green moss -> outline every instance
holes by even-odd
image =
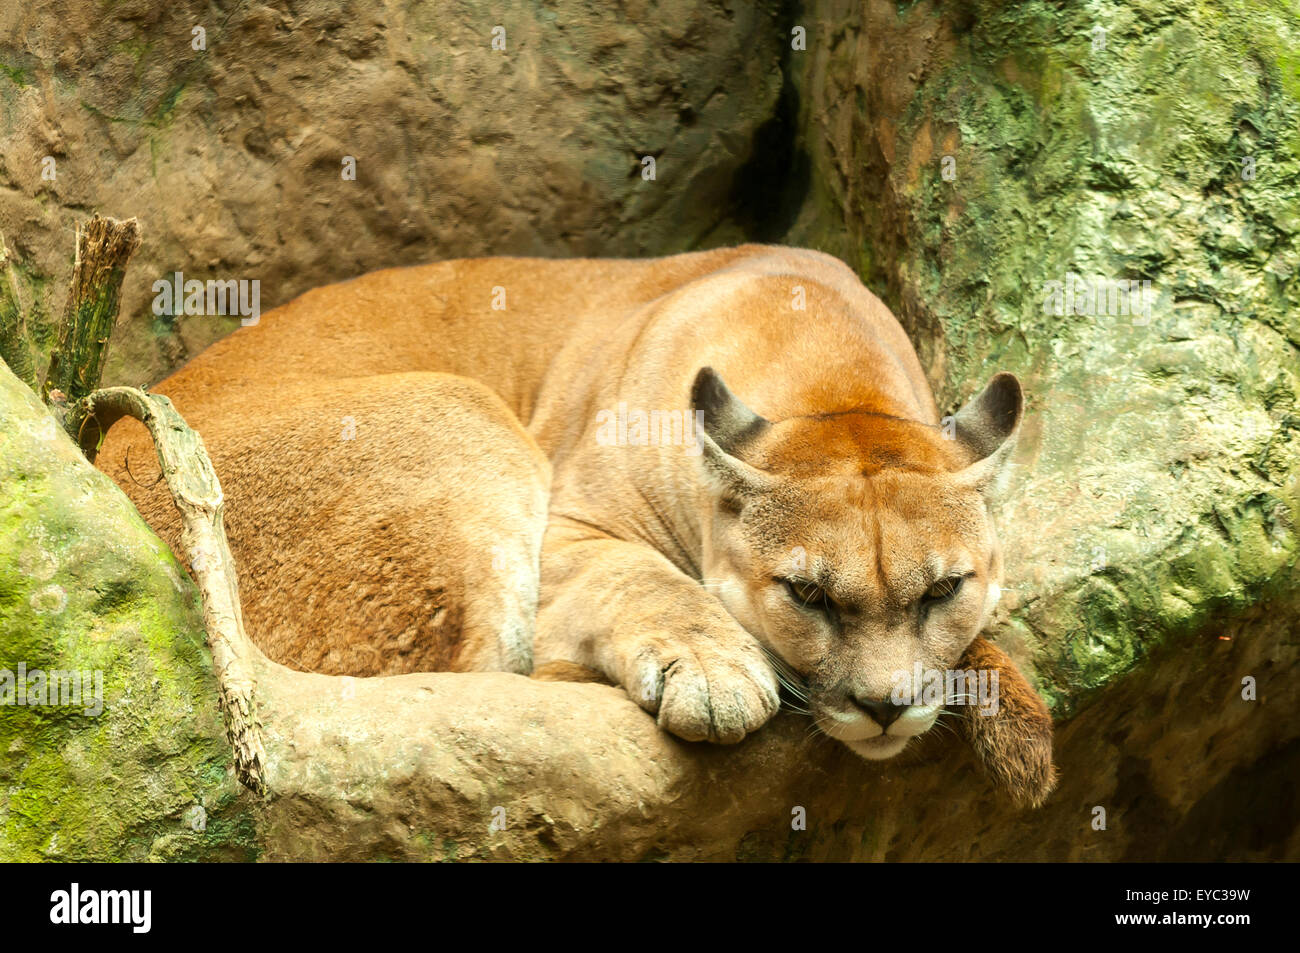
[[[15,67],[0,62],[0,73],[7,77],[14,85],[20,89],[24,89],[31,85],[31,78],[27,70],[21,67]]]
[[[97,673],[102,685],[102,711],[85,713],[86,704],[0,705],[0,832],[0,860],[252,859],[258,851],[252,803],[235,781],[204,638],[197,592],[168,549],[151,533],[119,490],[84,461],[26,387],[0,369],[0,530],[0,669]],[[197,804],[207,812],[206,829],[195,832],[183,815]]]
[[[151,40],[147,41],[132,37],[113,45],[113,51],[130,57],[135,65],[135,78],[137,83],[141,82],[146,64],[148,58],[154,49],[155,41]]]

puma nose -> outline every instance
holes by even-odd
[[[882,730],[887,729],[889,725],[896,721],[909,706],[896,704],[886,700],[876,700],[862,699],[852,695],[851,699],[854,704],[869,714],[880,726]]]

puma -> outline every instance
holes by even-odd
[[[968,737],[987,769],[1020,803],[1039,804],[1055,784],[1048,710],[1006,655],[979,635],[998,599],[1002,560],[990,512],[1024,408],[1017,378],[1000,373],[944,427],[916,354],[896,319],[844,264],[819,252],[748,246],[649,260],[477,259],[387,270],[309,292],[214,345],[157,387],[202,435],[227,492],[226,520],[250,634],[271,658],[294,667],[332,674],[381,675],[421,670],[592,671],[619,685],[666,730],[688,741],[738,742],[777,713],[782,692],[823,731],[867,759],[888,759],[935,724],[944,705],[897,701],[898,673],[965,667],[997,672],[1000,699],[996,716],[957,706]],[[97,459],[175,550],[180,531],[142,426],[126,420],[111,430]]]

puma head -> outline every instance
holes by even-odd
[[[868,760],[891,758],[935,724],[947,703],[958,717],[1001,719],[966,732],[989,772],[1028,804],[1051,788],[1051,725],[1038,698],[1005,654],[978,653],[982,662],[996,661],[995,669],[954,676],[999,599],[1002,561],[989,507],[999,491],[1024,407],[1018,378],[1001,372],[943,427],[873,412],[851,411],[768,421],[745,405],[710,367],[697,374],[692,394],[694,409],[702,412],[700,440],[711,514],[704,551],[704,580],[738,621],[764,645],[796,705],[806,708],[820,729]],[[1042,708],[1028,716],[1005,708],[1006,701]]]

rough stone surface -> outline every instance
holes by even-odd
[[[50,817],[61,817],[60,856],[105,856],[112,839],[74,820],[97,810],[135,832],[122,854],[423,859],[498,858],[996,860],[1260,860],[1300,858],[1297,639],[1297,349],[1300,345],[1300,17],[1281,2],[1013,4],[810,0],[789,15],[808,29],[807,51],[782,51],[788,24],[772,40],[726,36],[764,69],[717,94],[751,143],[783,130],[796,138],[767,156],[786,171],[786,189],[725,222],[719,209],[754,170],[742,145],[691,170],[721,161],[731,172],[661,193],[665,205],[632,206],[635,190],[569,209],[550,246],[518,221],[551,227],[508,204],[454,204],[455,189],[428,193],[440,210],[420,238],[401,243],[397,207],[420,223],[429,209],[401,184],[446,161],[478,189],[538,160],[530,129],[590,106],[587,86],[502,96],[498,126],[456,110],[458,138],[424,166],[440,125],[384,128],[390,190],[334,229],[302,178],[335,146],[283,132],[260,145],[281,186],[238,177],[244,194],[216,181],[256,155],[241,144],[287,101],[306,102],[309,54],[334,67],[341,93],[366,104],[398,31],[384,19],[382,54],[356,60],[342,41],[369,20],[353,15],[313,43],[284,30],[275,75],[239,58],[209,62],[208,86],[245,78],[217,98],[176,99],[191,139],[160,139],[165,191],[143,190],[181,247],[259,249],[293,291],[380,265],[481,251],[663,253],[742,236],[821,247],[851,261],[911,330],[944,406],[954,406],[999,368],[1022,375],[1031,410],[1003,520],[1011,588],[993,637],[1036,674],[1059,719],[1060,789],[1040,812],[1016,813],[999,801],[967,752],[941,732],[889,765],[863,764],[789,714],[735,749],[684,744],[666,736],[616,689],[487,675],[336,681],[259,663],[272,798],[258,805],[231,790],[211,683],[200,664],[192,589],[181,579],[187,610],[146,641],[150,656],[188,660],[159,665],[147,718],[183,729],[137,757],[166,776],[191,778],[209,762],[208,788],[120,806],[109,801],[14,811],[18,772],[51,796],[70,775],[31,766],[37,752],[63,766],[71,742],[101,728],[69,722],[54,733],[0,736],[5,787],[0,856],[49,855]],[[4,384],[0,460],[36,460],[0,494],[0,621],[34,618],[23,546],[72,501],[94,507],[127,505],[93,470],[35,441],[40,409]],[[93,79],[56,43],[0,78],[0,121],[33,134],[40,108]],[[1045,314],[1046,283],[1072,275],[1152,281],[1151,322],[1110,313]],[[79,201],[119,213],[111,164],[84,170],[84,194],[70,203],[26,186],[0,189],[0,227],[44,236]],[[215,335],[186,324],[145,341],[128,315],[128,341],[116,359],[146,379]],[[599,70],[641,89],[665,40],[660,35],[597,55]],[[132,135],[118,176],[168,127],[107,122],[79,133],[100,152]],[[174,561],[147,546],[122,573],[136,589],[172,597]],[[646,129],[720,130],[695,98],[692,124],[669,96],[647,114]],[[178,826],[179,812],[197,795],[231,820],[197,841]],[[99,535],[97,510],[79,530],[110,552],[143,538],[140,525]],[[176,216],[189,181],[212,189],[210,219]],[[37,659],[54,657],[40,640],[80,638],[81,629],[45,626],[19,641]],[[141,17],[184,40],[185,29],[124,3],[116,28],[131,38]],[[135,770],[115,754],[82,761],[81,780]],[[251,51],[270,7],[234,14]],[[475,141],[470,130],[506,125],[520,138]],[[342,129],[324,98],[310,128]],[[640,121],[625,102],[607,102],[612,122]],[[70,659],[107,649],[92,639],[68,648]],[[77,588],[83,607],[118,588]],[[654,30],[679,30],[686,19],[655,16]],[[69,245],[48,242],[51,275]],[[807,809],[807,831],[791,830],[794,808]],[[150,116],[147,98],[116,103]],[[458,59],[476,63],[478,32]],[[1256,680],[1257,700],[1241,698],[1245,677]],[[1097,806],[1106,809],[1106,830],[1092,829]],[[58,60],[48,83],[28,79]],[[782,60],[786,85],[767,66]]]
[[[1059,738],[1061,763],[1070,767],[1058,792],[1041,811],[1016,812],[989,788],[966,749],[940,733],[896,764],[869,764],[823,736],[809,736],[805,720],[785,713],[757,735],[732,748],[683,743],[665,734],[617,688],[534,681],[506,674],[422,675],[350,680],[290,673],[261,676],[271,786],[277,793],[265,811],[265,859],[506,859],[836,861],[859,860],[1274,860],[1298,856],[1300,835],[1294,825],[1297,744],[1286,714],[1300,699],[1293,680],[1279,678],[1296,654],[1276,662],[1270,647],[1288,636],[1283,613],[1261,612],[1223,628],[1235,639],[1165,654],[1094,706],[1064,726]],[[1274,686],[1258,703],[1237,699],[1232,677],[1243,670],[1273,676]],[[1202,673],[1202,684],[1185,696],[1150,688],[1180,684],[1189,665]],[[1097,805],[1106,808],[1106,830],[1091,828]],[[801,807],[807,830],[793,829]]]
[[[153,383],[238,325],[234,318],[154,316],[152,283],[179,270],[189,279],[260,279],[263,311],[318,285],[383,267],[489,254],[638,256],[690,249],[730,217],[736,185],[781,88],[780,45],[772,4],[693,0],[628,1],[613,15],[605,3],[470,2],[334,0],[217,6],[198,0],[159,4],[150,0],[27,0],[0,6],[0,228],[8,238],[42,371],[65,292],[73,222],[91,211],[142,221],[144,243],[130,270],[104,384]],[[342,179],[344,155],[356,158],[356,181]],[[644,156],[656,158],[654,181],[643,179]],[[206,50],[193,50],[195,26],[205,29]],[[505,51],[493,50],[493,29],[504,27]],[[42,179],[46,156],[53,158],[55,179]]]

